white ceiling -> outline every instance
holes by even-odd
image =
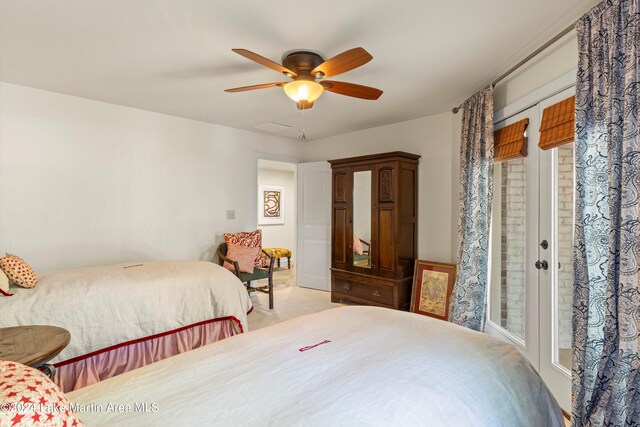
[[[268,121],[293,126],[279,135],[296,139],[301,126],[310,140],[448,111],[545,42],[595,4],[598,0],[410,0],[326,0],[322,2],[295,0],[55,0],[0,0],[0,80],[7,82],[249,130]],[[378,87],[385,92],[378,101],[366,101],[325,92],[313,108],[301,115],[280,87],[233,94],[222,92],[226,88],[283,80],[281,75],[230,52],[232,48],[245,48],[278,62],[284,52],[301,47],[319,52],[327,58],[359,45],[369,51],[374,59],[362,67],[334,79]]]

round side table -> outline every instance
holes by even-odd
[[[54,326],[36,325],[30,325],[28,326],[21,326],[0,328],[0,359],[20,363],[40,370],[52,379],[55,372],[55,367],[46,363],[58,355],[70,342],[70,334],[66,329]]]

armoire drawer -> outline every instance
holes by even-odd
[[[334,287],[333,292],[341,294],[347,297],[351,296],[355,298],[359,298],[386,305],[394,305],[394,296],[393,287],[391,286],[380,285],[355,281],[336,277],[334,280]]]

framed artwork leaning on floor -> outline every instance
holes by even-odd
[[[416,313],[436,318],[447,321],[449,312],[449,304],[454,283],[456,276],[456,265],[420,260],[415,260],[412,294],[410,306],[410,311]]]

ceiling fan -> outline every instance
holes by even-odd
[[[298,109],[303,110],[312,108],[314,103],[322,94],[324,90],[352,97],[370,100],[377,100],[384,91],[366,86],[337,81],[323,80],[318,83],[317,80],[338,75],[359,67],[370,61],[372,57],[365,49],[358,47],[344,52],[325,61],[321,56],[313,52],[305,51],[293,51],[285,56],[281,65],[245,49],[231,49],[236,53],[244,57],[281,73],[294,80],[290,82],[277,82],[226,89],[225,92],[239,92],[274,87],[283,87],[286,95],[297,103]]]

